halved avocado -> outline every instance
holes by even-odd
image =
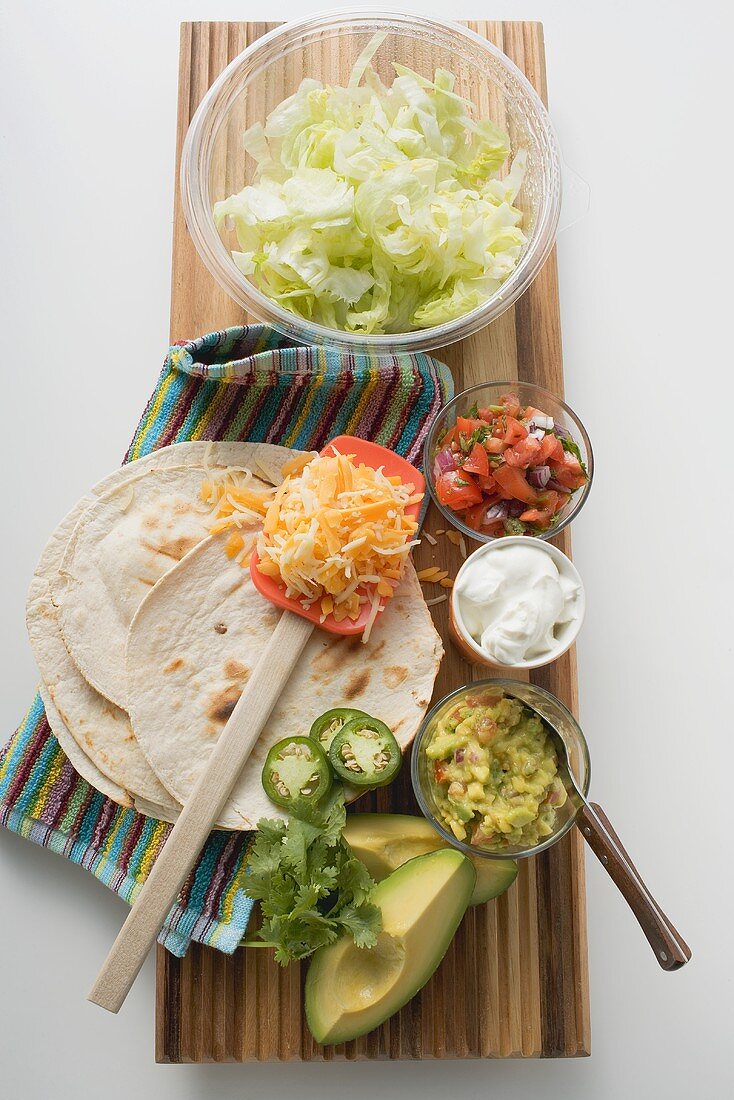
[[[305,1011],[310,1030],[318,1043],[333,1044],[350,1040],[373,1030],[407,1003],[427,982],[442,960],[467,908],[475,883],[473,863],[456,849],[447,848],[410,860],[373,888],[371,898],[382,912],[383,929],[374,948],[358,948],[351,937],[346,935],[315,953],[307,975],[305,987]]]
[[[379,882],[396,869],[414,857],[450,847],[425,819],[410,815],[388,814],[356,814],[348,816],[343,835],[355,854],[367,867],[374,879]],[[478,905],[499,896],[514,882],[518,872],[518,863],[510,859],[503,860],[478,857],[472,859],[477,875],[475,888],[469,904]]]

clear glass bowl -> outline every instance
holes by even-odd
[[[300,341],[329,344],[346,350],[390,354],[434,349],[472,334],[499,316],[522,294],[538,272],[554,243],[561,202],[561,162],[556,139],[546,108],[524,75],[499,49],[475,33],[459,25],[425,17],[394,12],[347,9],[318,14],[278,28],[254,42],[229,65],[205,95],[191,123],[182,152],[180,183],[185,220],[199,255],[221,287],[251,315]],[[490,118],[509,133],[513,156],[520,148],[527,151],[528,169],[516,203],[524,212],[523,228],[529,241],[515,271],[486,303],[453,322],[403,334],[366,336],[333,329],[299,318],[268,299],[237,268],[229,252],[237,247],[234,233],[223,226],[220,233],[213,220],[212,206],[252,181],[255,165],[242,146],[242,134],[249,125],[264,121],[271,110],[294,92],[306,76],[343,84],[360,52],[378,31],[388,34],[372,63],[385,83],[390,83],[394,74],[391,63],[396,60],[431,78],[436,67],[444,67],[456,74],[456,92],[474,103],[478,117]]]
[[[578,513],[586,500],[592,484],[594,464],[591,443],[584,426],[573,410],[562,400],[550,392],[533,384],[516,381],[500,381],[483,383],[465,390],[447,403],[439,413],[426,439],[424,454],[424,473],[429,492],[438,509],[448,522],[470,539],[484,543],[493,541],[498,537],[478,532],[464,523],[460,514],[441,504],[437,496],[434,473],[434,461],[443,434],[455,424],[457,416],[465,416],[475,401],[480,408],[497,403],[503,394],[512,393],[517,394],[521,405],[534,407],[553,417],[554,421],[567,431],[578,445],[588,476],[587,484],[574,492],[561,514],[559,522],[546,532],[539,532],[535,537],[546,539],[552,538],[565,528]]]
[[[469,856],[495,859],[520,858],[536,855],[558,841],[573,826],[574,816],[570,800],[558,811],[556,831],[533,848],[508,848],[502,851],[492,851],[460,841],[443,825],[435,802],[430,772],[431,764],[426,757],[425,748],[437,723],[458,701],[476,694],[487,688],[499,689],[509,696],[515,697],[535,711],[558,731],[568,750],[573,773],[585,798],[588,794],[591,776],[591,764],[587,742],[579,725],[565,706],[553,695],[540,687],[526,682],[501,678],[492,678],[463,686],[442,699],[426,716],[413,743],[411,762],[411,774],[413,789],[421,811],[429,822],[446,841]]]

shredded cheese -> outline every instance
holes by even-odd
[[[449,598],[445,593],[439,596],[426,601],[426,606],[429,607],[435,606],[444,602]]]
[[[384,600],[389,600],[403,571],[409,552],[419,542],[414,537],[419,525],[406,512],[407,507],[421,500],[422,494],[414,494],[414,487],[371,467],[354,463],[354,456],[337,454],[313,458],[301,468],[287,474],[265,510],[263,530],[258,541],[259,569],[265,574],[279,579],[285,586],[287,596],[298,599],[305,608],[319,602],[322,620],[331,613],[336,622],[358,619],[364,605],[369,603],[369,612],[363,637],[366,641]]]
[[[200,499],[209,509],[207,524],[212,534],[230,531],[230,535],[225,544],[226,554],[242,563],[244,559],[243,550],[252,546],[243,536],[242,530],[260,527],[275,490],[262,491],[249,487],[253,477],[251,470],[239,467],[213,468],[206,468],[206,477],[200,488]]]

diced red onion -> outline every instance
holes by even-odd
[[[557,437],[562,439],[571,440],[572,437],[569,431],[559,424],[555,422],[554,429],[554,433]]]
[[[459,764],[463,762],[465,754],[465,749],[461,748],[456,750],[455,755],[455,762]]]
[[[531,422],[528,426],[528,433],[530,437],[540,441],[544,439],[546,433],[544,429],[538,426],[535,422]]]
[[[445,447],[436,454],[434,467],[434,471],[437,476],[457,468],[456,460],[454,454],[449,447]]]
[[[529,484],[533,487],[539,489],[544,489],[549,483],[551,476],[551,472],[550,467],[546,465],[542,465],[528,472],[527,479]]]
[[[569,487],[563,485],[554,478],[550,478],[547,482],[545,488],[570,496],[572,491]]]
[[[509,502],[505,501],[501,501],[491,506],[487,511],[483,520],[483,524],[487,525],[497,520],[502,520],[507,518],[509,510]]]
[[[509,503],[509,516],[512,518],[517,518],[527,509],[527,504],[520,501],[514,500]]]

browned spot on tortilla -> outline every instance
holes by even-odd
[[[324,673],[332,671],[336,669],[342,661],[341,642],[341,638],[333,638],[324,644],[322,651],[311,662],[313,670],[319,673]]]
[[[158,516],[154,513],[150,513],[143,516],[142,521],[142,527],[149,529],[155,529],[158,525]]]
[[[222,635],[226,633],[228,628],[224,623],[221,622],[214,625],[214,629],[217,633]]]
[[[181,668],[184,664],[184,659],[179,657],[172,660],[164,669],[164,673],[174,672]]]
[[[231,715],[242,692],[242,686],[237,684],[232,684],[214,695],[211,699],[209,708],[207,715],[211,721],[222,724],[226,723]]]
[[[143,543],[146,548],[154,553],[161,554],[179,562],[181,558],[198,544],[198,540],[194,538],[185,536],[181,536],[166,542],[162,542],[156,546],[149,543]]]
[[[385,640],[384,638],[376,644],[369,652],[370,659],[374,659],[376,657],[381,653],[385,646]]]
[[[151,587],[155,584],[155,581],[147,578],[139,577],[138,576],[137,580],[142,584],[146,586]]]
[[[385,685],[390,689],[395,689],[407,680],[408,672],[407,668],[399,666],[393,666],[384,669],[382,674]]]
[[[346,644],[347,651],[353,654],[363,649],[362,648],[363,644],[361,635],[354,635],[349,638]]]
[[[243,679],[248,677],[250,672],[249,668],[236,660],[230,659],[225,663],[225,676],[229,679]]]
[[[185,514],[191,511],[191,506],[189,502],[182,500],[176,500],[173,505],[173,512],[177,514]]]
[[[344,693],[345,699],[352,700],[366,691],[371,679],[371,671],[368,669],[362,669],[352,673],[348,681]]]

